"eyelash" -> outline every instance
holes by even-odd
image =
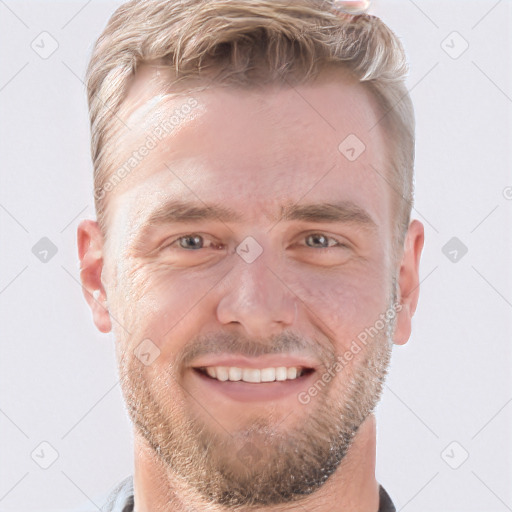
[[[311,232],[302,236],[305,238],[315,235],[320,235],[324,237],[328,240],[334,240],[337,244],[333,246],[327,247],[316,248],[318,250],[328,251],[330,250],[342,248],[349,248],[349,245],[341,242],[335,238],[327,235],[321,232]],[[169,248],[181,239],[190,238],[195,236],[199,236],[204,239],[209,238],[199,233],[190,233],[176,238],[170,242],[162,246],[162,250]],[[180,247],[178,248],[189,252],[194,252],[201,249],[205,249],[202,247],[199,249],[187,249]],[[315,248],[313,247],[304,246],[314,250]]]

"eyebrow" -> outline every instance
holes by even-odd
[[[284,221],[302,221],[316,223],[344,223],[356,225],[368,231],[374,231],[379,227],[368,212],[349,199],[332,203],[319,203],[297,204],[290,203],[281,207],[281,213],[279,217],[270,216],[262,212],[266,217],[275,222]],[[240,213],[221,204],[206,204],[198,202],[188,202],[180,200],[171,200],[156,209],[149,217],[142,227],[142,231],[163,225],[185,223],[196,223],[206,221],[216,221],[224,223],[240,223],[245,221],[245,217]]]

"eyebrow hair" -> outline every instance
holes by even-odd
[[[325,222],[330,223],[343,223],[354,224],[369,231],[375,231],[378,227],[368,212],[349,199],[335,202],[299,204],[289,203],[281,207],[281,215],[277,217],[261,212],[268,218],[276,222],[283,221],[301,221],[317,223]],[[216,221],[224,223],[242,223],[246,218],[237,211],[218,203],[206,204],[199,202],[188,202],[180,200],[170,200],[156,209],[142,226],[142,230],[161,225],[181,223],[194,223],[202,221]]]

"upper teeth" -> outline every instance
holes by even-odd
[[[232,367],[217,366],[215,367],[205,367],[206,372],[209,376],[221,381],[241,381],[254,383],[278,381],[292,380],[300,376],[303,372],[303,368],[299,367],[272,367],[260,369]]]

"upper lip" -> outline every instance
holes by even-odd
[[[270,354],[258,357],[248,357],[240,355],[230,355],[214,354],[209,356],[205,356],[200,358],[191,365],[196,368],[217,366],[247,368],[252,368],[257,369],[273,367],[299,367],[315,369],[319,366],[318,362],[308,357],[290,354]]]

